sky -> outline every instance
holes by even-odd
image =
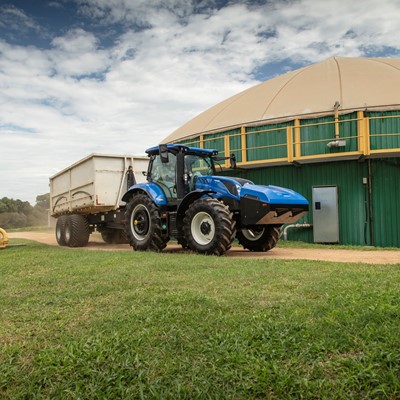
[[[221,101],[259,83],[290,71],[336,56],[359,57],[400,57],[400,0],[186,0],[0,0],[0,196],[28,201],[34,206],[37,196],[49,192],[49,177],[92,153],[143,155],[146,149],[157,144],[187,121]]]

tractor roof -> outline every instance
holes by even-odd
[[[182,151],[189,154],[194,154],[204,156],[211,156],[216,155],[218,154],[218,150],[214,149],[206,149],[193,147],[189,147],[181,144],[168,144],[164,146],[166,146],[169,152],[173,152],[171,153]],[[159,154],[159,146],[155,146],[146,150],[147,155],[155,155]]]

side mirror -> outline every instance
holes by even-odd
[[[166,144],[160,144],[159,147],[159,152],[162,164],[163,163],[168,163],[169,161],[168,152],[168,148]]]

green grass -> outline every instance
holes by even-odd
[[[261,260],[226,257],[209,257],[191,254],[88,251],[47,246],[27,241],[17,240],[28,244],[24,247],[11,247],[0,251],[0,399],[320,399],[400,399],[400,265],[375,265],[304,261]]]

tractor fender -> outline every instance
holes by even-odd
[[[177,212],[177,222],[182,221],[184,217],[185,213],[189,206],[191,204],[196,200],[204,196],[208,196],[213,197],[210,195],[217,192],[210,190],[201,190],[197,189],[187,194],[182,200],[178,207]]]
[[[137,193],[144,192],[148,195],[157,206],[163,206],[167,205],[167,200],[165,195],[163,191],[157,184],[151,182],[136,184],[130,187],[128,191],[122,196],[121,200],[128,203],[131,197]]]

